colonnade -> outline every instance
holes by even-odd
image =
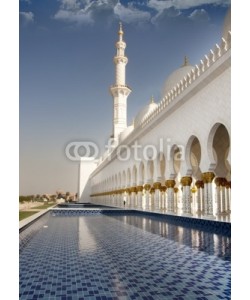
[[[98,204],[117,207],[150,211],[189,216],[196,215],[202,217],[214,218],[215,216],[226,215],[230,215],[231,211],[231,181],[227,181],[227,178],[218,177],[217,178],[213,172],[202,173],[202,180],[195,180],[190,176],[182,176],[179,183],[172,179],[167,180],[163,183],[161,182],[147,183],[129,187],[130,186],[125,187],[92,194],[92,202]]]

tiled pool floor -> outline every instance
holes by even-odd
[[[80,299],[106,300],[145,299],[201,300],[230,299],[231,264],[229,260],[230,241],[228,237],[207,233],[167,224],[161,224],[161,230],[153,233],[145,229],[152,221],[144,217],[134,217],[100,215],[82,216],[57,216],[49,215],[39,221],[40,229],[33,230],[33,234],[29,228],[21,234],[23,242],[20,247],[20,299],[63,299],[67,300]],[[207,251],[202,251],[201,241],[205,241]]]

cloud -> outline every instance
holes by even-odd
[[[66,21],[66,22],[75,23],[79,25],[82,24],[93,24],[94,22],[91,15],[91,12],[81,9],[77,11],[65,10],[66,9],[61,9],[55,14],[54,18],[57,20]]]
[[[172,6],[172,1],[170,0],[149,0],[148,5],[148,7],[152,8],[158,11],[163,11],[163,10],[171,7]]]
[[[117,18],[124,22],[129,23],[141,23],[150,20],[151,16],[150,13],[139,9],[135,7],[136,2],[129,2],[127,6],[122,5],[119,0],[97,0],[93,1],[89,0],[60,0],[61,3],[58,11],[54,17],[57,20],[74,23],[81,24],[93,24],[105,20],[106,24],[111,22]]]
[[[28,25],[34,22],[34,14],[31,12],[20,12],[20,20],[23,25]]]
[[[209,21],[210,19],[208,13],[207,14],[206,10],[202,9],[195,9],[189,16],[190,19],[194,21],[205,22]]]
[[[231,1],[229,0],[149,0],[148,3],[148,7],[152,8],[158,11],[161,11],[167,8],[173,7],[177,9],[187,9],[204,5],[219,5],[226,6],[230,5]]]
[[[140,10],[134,7],[134,6],[131,2],[128,6],[128,7],[123,6],[121,3],[117,3],[117,4],[114,8],[114,14],[118,16],[120,20],[126,23],[139,23],[143,22],[148,21],[151,19],[151,14],[148,12]]]

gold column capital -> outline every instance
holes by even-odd
[[[224,186],[225,184],[225,178],[220,177],[216,177],[214,183],[215,181],[216,186]]]
[[[197,180],[195,184],[197,188],[197,189],[202,188],[204,188],[204,184],[202,180]]]
[[[204,183],[211,183],[213,180],[215,176],[216,175],[212,172],[204,172],[206,173],[202,173],[202,178]]]
[[[136,192],[136,190],[137,192],[136,187],[131,187],[130,190],[130,192]]]
[[[137,191],[138,192],[142,192],[143,190],[143,186],[138,186],[136,187]]]
[[[145,184],[144,187],[145,190],[148,191],[150,190],[151,186],[150,184]]]
[[[231,190],[231,181],[227,181],[225,186],[228,190],[229,187]]]
[[[161,183],[159,182],[155,182],[153,185],[154,189],[160,189],[161,187]]]
[[[185,176],[181,178],[181,184],[184,186],[190,186],[192,182],[192,177],[186,176]]]
[[[169,188],[174,188],[175,184],[175,180],[166,180],[165,183],[166,187]]]
[[[179,190],[176,186],[174,189],[174,193],[178,193]]]
[[[151,187],[150,192],[151,194],[155,192],[155,188],[153,187]]]
[[[162,191],[160,192],[164,192],[168,189],[167,188],[166,186],[161,186],[160,190]]]

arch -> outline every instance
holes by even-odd
[[[228,160],[228,157],[230,153],[230,137],[229,132],[225,125],[221,123],[216,123],[212,128],[210,131],[208,138],[207,149],[210,164],[208,169],[214,172],[216,176],[222,177],[226,177],[230,176],[231,170],[231,166]]]
[[[200,169],[201,155],[202,155],[201,150],[201,145],[199,140],[196,135],[192,135],[188,140],[185,150],[185,154],[186,164],[187,168],[186,173],[191,175],[192,174],[196,179],[200,179],[201,177],[201,173],[202,173]]]
[[[137,184],[137,169],[135,165],[134,164],[132,171],[132,183],[131,184],[136,186]]]
[[[141,160],[139,167],[139,184],[142,184],[142,186],[145,182],[145,169],[144,164]]]

